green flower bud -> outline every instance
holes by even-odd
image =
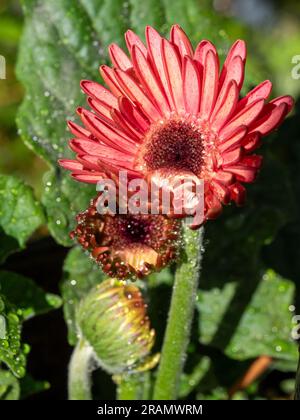
[[[146,313],[146,305],[139,289],[133,285],[128,285],[121,281],[114,279],[108,279],[91,290],[80,303],[76,315],[77,324],[80,335],[92,348],[100,366],[111,374],[118,374],[126,372],[130,370],[134,371],[141,370],[141,365],[147,365],[147,358],[154,344],[155,332],[150,326],[149,318]]]

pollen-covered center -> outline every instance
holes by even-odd
[[[200,174],[203,163],[203,150],[204,152],[203,142],[204,136],[192,123],[179,120],[172,120],[155,127],[150,131],[146,140],[142,154],[142,159],[148,170],[156,170],[164,168],[177,170],[190,171],[197,175]]]

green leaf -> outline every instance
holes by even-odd
[[[19,248],[18,241],[10,236],[6,235],[2,229],[0,229],[0,263],[3,263],[8,256]]]
[[[65,246],[71,246],[73,243],[69,235],[75,226],[75,217],[77,213],[87,208],[91,199],[95,194],[94,186],[83,184],[78,189],[78,184],[73,181],[69,176],[61,178],[56,178],[54,171],[48,171],[44,177],[44,192],[42,198],[42,203],[44,206],[47,217],[49,230],[52,236],[60,243]]]
[[[20,391],[20,387],[19,382],[15,376],[9,371],[1,369],[0,370],[0,400],[17,400],[19,399]]]
[[[173,284],[174,280],[174,274],[171,270],[170,267],[166,267],[166,268],[159,272],[155,272],[151,274],[147,277],[147,285],[151,288],[155,288],[160,286],[161,285],[166,285],[170,286]]]
[[[6,271],[0,271],[0,293],[4,295],[8,300],[11,303],[18,307],[18,314],[22,313],[22,318],[26,320],[34,316],[45,313],[51,310],[59,308],[61,306],[62,302],[61,298],[57,295],[50,293],[46,293],[34,283],[31,279],[15,273]]]
[[[49,389],[50,388],[50,384],[46,381],[34,380],[36,379],[32,378],[29,374],[26,374],[25,377],[20,380],[20,384],[21,392],[20,390],[21,398],[22,399],[24,399],[32,395]]]
[[[130,28],[135,32],[142,38],[144,38],[145,28],[148,25],[155,27],[158,31],[162,32],[166,32],[169,28],[164,28],[165,22],[165,10],[163,5],[161,1],[155,0],[146,0],[142,2],[135,0],[129,0],[130,8],[130,16],[131,24]]]
[[[23,320],[22,311],[18,311],[15,306],[9,303],[4,297],[0,295],[0,325],[1,323],[0,332],[1,333],[0,340],[0,362],[4,362],[17,378],[23,377],[25,373],[26,360],[26,356],[29,351],[29,346],[21,343],[21,324]]]
[[[205,377],[209,371],[211,367],[211,359],[207,356],[203,356],[194,368],[192,372],[188,374],[184,373],[181,378],[180,388],[179,393],[180,398],[183,398],[189,395]]]
[[[250,276],[247,280],[225,283],[222,289],[214,288],[199,291],[197,305],[200,315],[199,320],[200,338],[201,342],[218,348],[224,351],[226,355],[234,359],[241,360],[257,357],[261,355],[268,355],[275,358],[290,360],[296,363],[297,357],[297,348],[291,337],[292,323],[292,318],[289,308],[293,301],[295,288],[292,282],[281,277],[271,270],[269,270],[263,274],[262,278],[257,281]]]
[[[68,328],[68,336],[70,344],[75,345],[77,339],[76,334],[75,315],[76,307],[81,299],[91,288],[100,283],[103,279],[103,274],[99,267],[88,256],[81,248],[75,246],[69,253],[64,264],[64,276],[61,285],[61,289],[64,302],[64,314]]]
[[[41,207],[34,197],[32,189],[17,178],[12,176],[0,175],[0,224],[5,234],[16,239],[21,247],[23,247],[28,239],[32,234],[44,221],[44,215]],[[13,243],[10,247],[14,247]]]

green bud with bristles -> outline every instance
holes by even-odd
[[[153,367],[147,361],[155,340],[155,331],[151,329],[149,319],[146,313],[146,307],[141,292],[135,285],[129,284],[113,279],[108,279],[91,290],[81,301],[76,314],[76,319],[80,337],[88,343],[92,348],[99,365],[108,372],[112,374],[119,374],[131,371],[143,370],[143,365]]]

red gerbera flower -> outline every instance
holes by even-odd
[[[282,96],[265,103],[271,92],[271,81],[264,81],[240,100],[239,95],[243,82],[246,57],[245,43],[239,39],[233,44],[220,72],[218,55],[215,47],[207,40],[201,41],[194,51],[188,38],[179,26],[175,25],[171,28],[170,40],[164,39],[151,27],[146,27],[146,46],[130,29],[125,36],[130,58],[114,43],[109,48],[113,68],[101,65],[100,72],[109,89],[95,82],[86,80],[81,82],[82,89],[88,96],[88,102],[92,112],[79,107],[78,112],[85,128],[69,121],[69,128],[76,138],[70,140],[70,147],[76,154],[76,160],[62,159],[59,164],[72,171],[72,175],[76,180],[94,184],[102,177],[107,177],[125,169],[131,177],[148,177],[154,173],[161,177],[189,173],[204,181],[205,201],[205,218],[214,218],[222,210],[222,205],[234,201],[241,205],[245,197],[244,183],[253,182],[263,159],[252,153],[260,144],[261,137],[267,135],[279,125],[292,107],[293,101],[290,96]]]

